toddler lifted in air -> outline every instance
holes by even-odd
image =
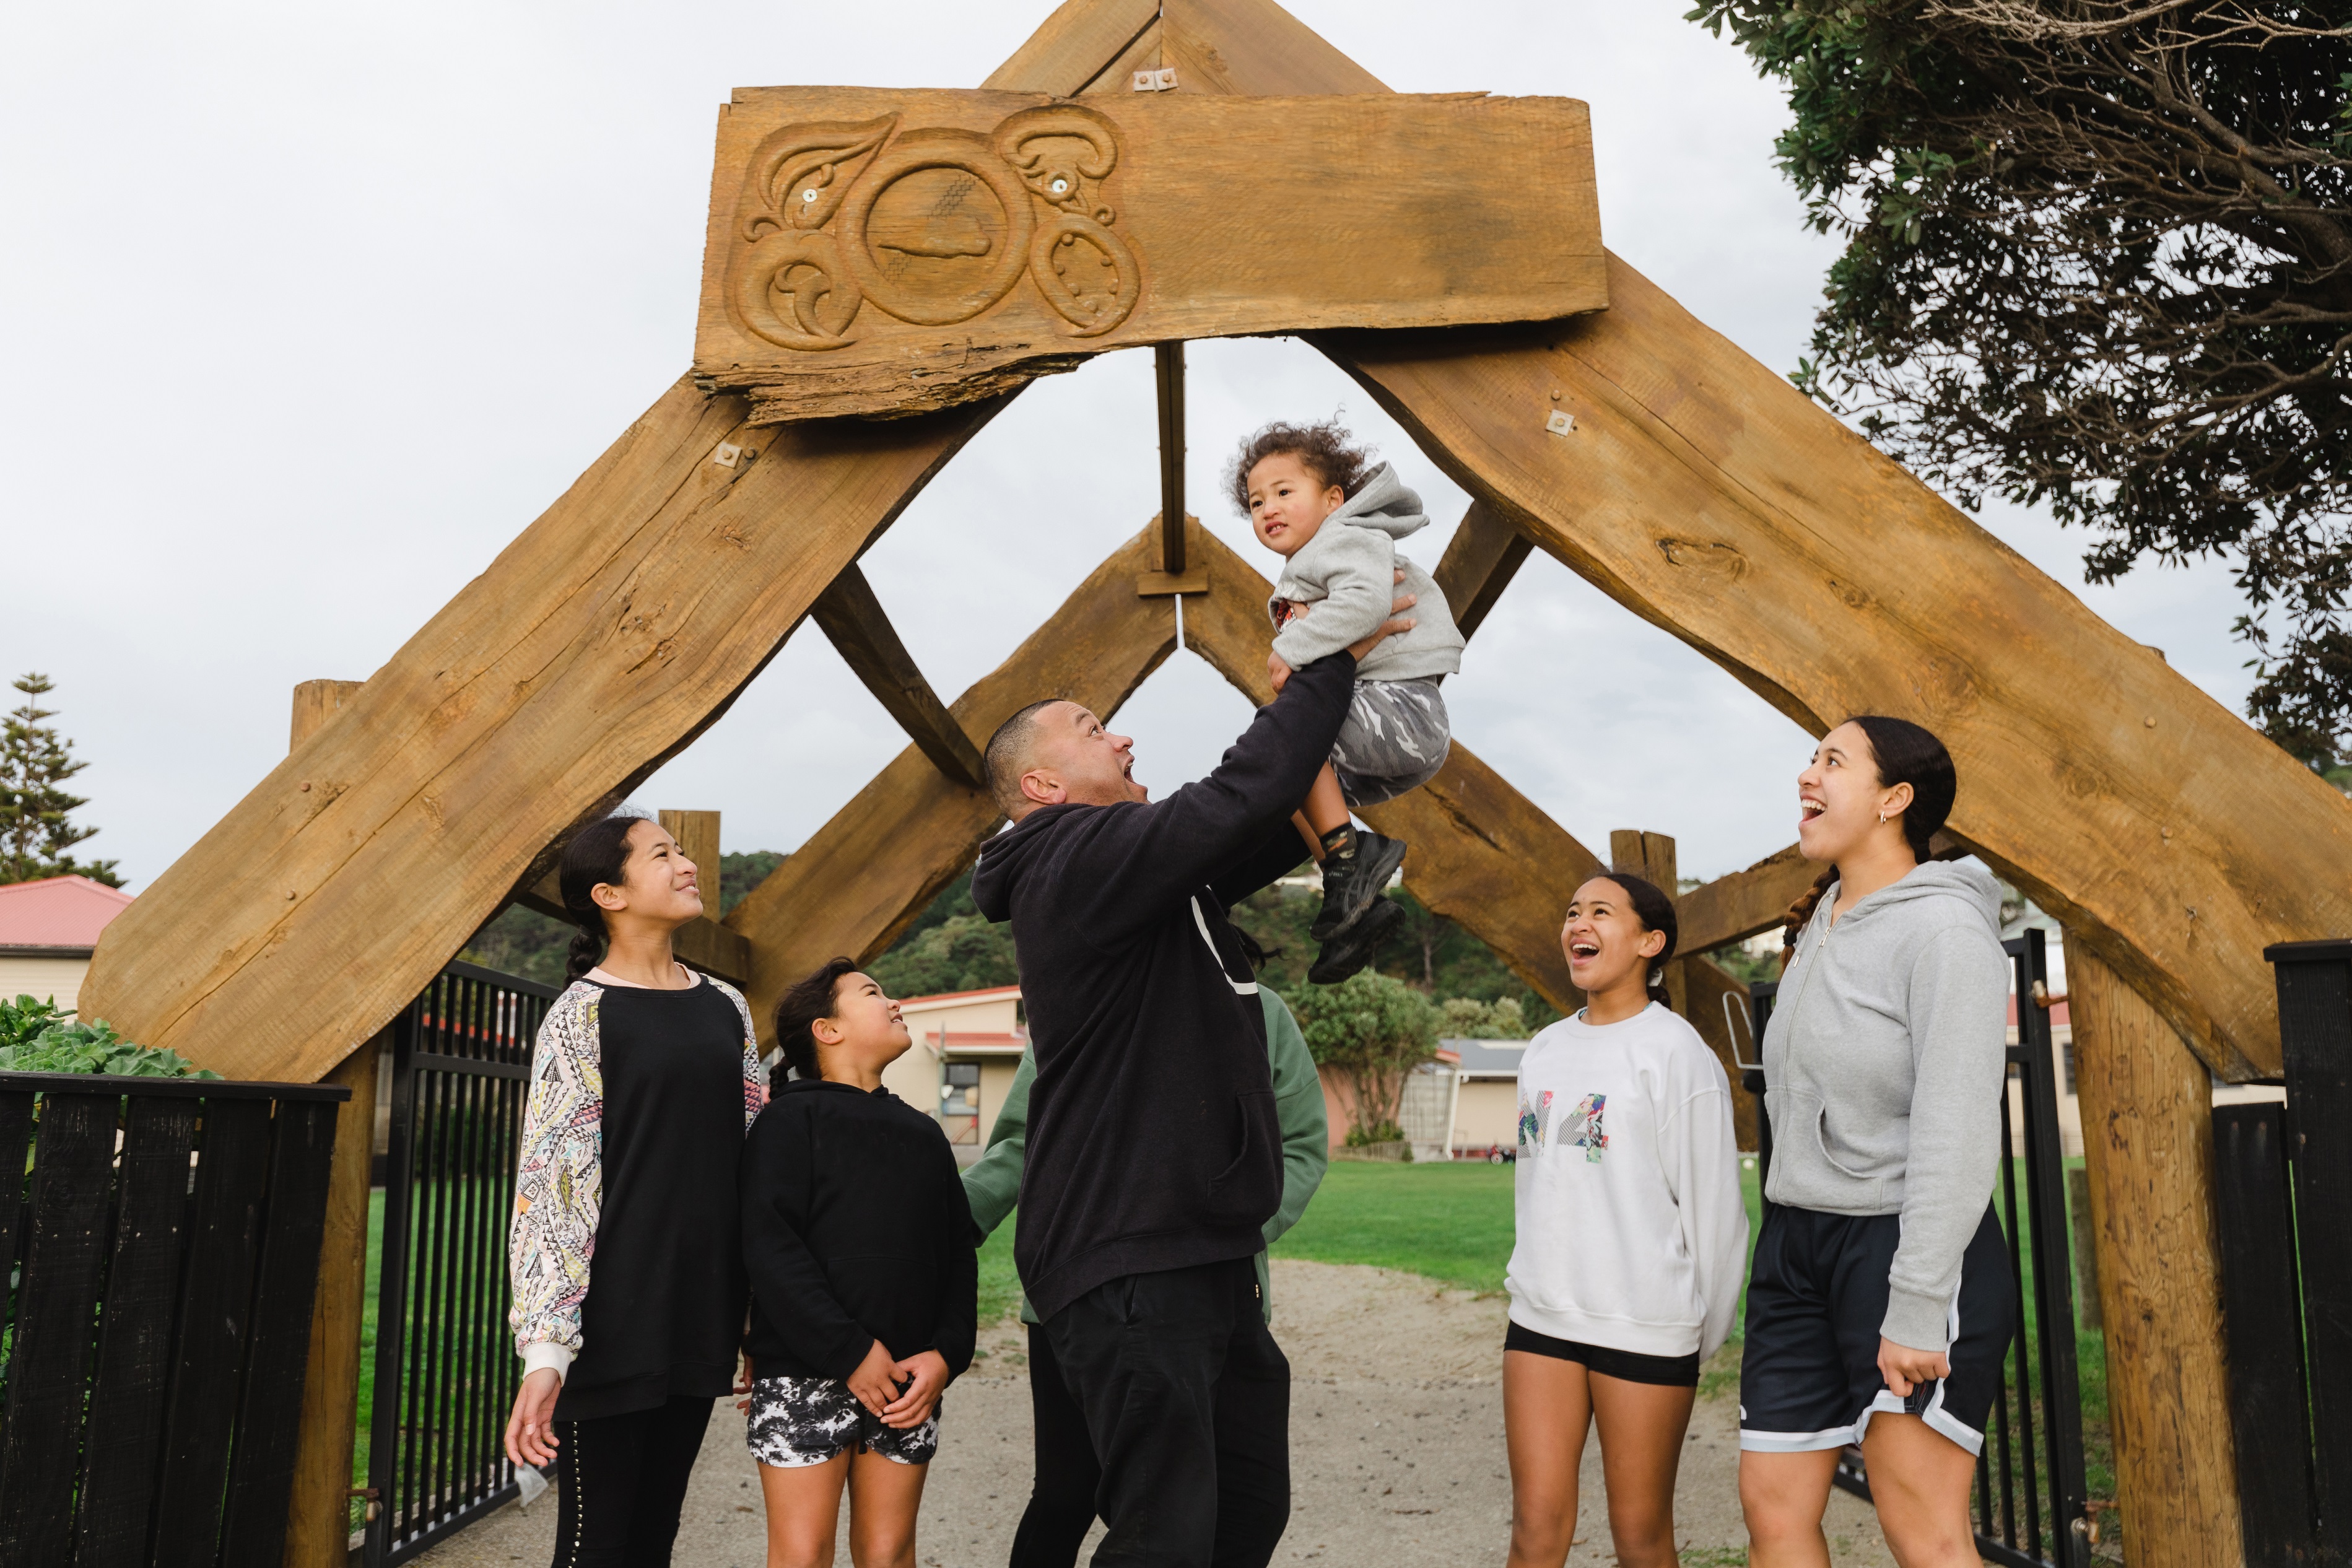
[[[1317,425],[1271,424],[1244,441],[1228,475],[1233,495],[1261,542],[1287,560],[1267,607],[1276,630],[1268,671],[1278,692],[1292,671],[1371,635],[1390,617],[1396,595],[1414,594],[1413,627],[1387,637],[1361,661],[1348,718],[1296,822],[1322,867],[1325,901],[1309,932],[1323,946],[1308,978],[1333,984],[1363,968],[1379,939],[1403,911],[1380,895],[1405,856],[1407,845],[1352,824],[1350,808],[1384,802],[1428,782],[1444,766],[1451,731],[1438,681],[1458,669],[1464,643],[1442,593],[1426,571],[1397,552],[1396,542],[1427,525],[1420,499],[1334,421]]]

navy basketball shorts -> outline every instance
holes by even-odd
[[[1948,1315],[1949,1377],[1916,1385],[1908,1398],[1892,1393],[1877,1365],[1883,1321],[1889,1301],[1889,1270],[1900,1237],[1900,1215],[1844,1215],[1770,1205],[1754,1251],[1747,1303],[1740,1392],[1740,1447],[1755,1452],[1811,1452],[1860,1443],[1874,1413],[1912,1414],[1971,1454],[1978,1455],[2015,1329],[2017,1308],[2005,1237],[1990,1205],[1964,1254],[1960,1281]]]

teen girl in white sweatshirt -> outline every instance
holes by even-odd
[[[1709,1047],[1665,1003],[1662,973],[1676,941],[1673,904],[1658,888],[1634,876],[1613,875],[1589,879],[1570,904],[1561,939],[1573,978],[1588,997],[1584,1010],[1539,1032],[1520,1066],[1516,1245],[1505,1281],[1511,1300],[1503,1385],[1514,1502],[1509,1568],[1560,1568],[1575,1535],[1580,1463],[1588,1426],[1598,1421],[1614,1549],[1622,1568],[1672,1568],[1676,1562],[1672,1506],[1676,1471],[1701,1365],[1727,1339],[1738,1299],[1748,1236],[1727,1076]]]

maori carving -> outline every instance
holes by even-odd
[[[737,205],[725,300],[741,328],[780,347],[804,352],[833,351],[860,341],[854,329],[866,306],[909,325],[947,326],[972,320],[1003,301],[1026,274],[1072,338],[1099,337],[1125,321],[1140,298],[1141,268],[1105,195],[1121,152],[1116,127],[1091,109],[1058,104],[1015,111],[986,134],[952,128],[902,129],[902,116],[787,125],[763,139],[748,164]]]

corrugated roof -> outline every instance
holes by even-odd
[[[0,886],[0,947],[93,948],[104,928],[131,903],[133,896],[78,875]]]
[[[1457,1053],[1458,1071],[1467,1074],[1496,1074],[1516,1075],[1528,1041],[1454,1038],[1449,1037],[1439,1041],[1441,1048]]]

